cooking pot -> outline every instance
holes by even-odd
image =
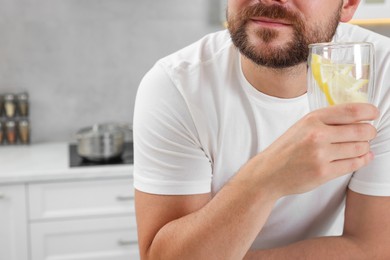
[[[120,158],[123,152],[124,148],[124,144],[126,140],[126,134],[131,133],[132,135],[132,131],[131,127],[119,124],[113,123],[107,123],[103,124],[96,124],[92,126],[83,128],[79,130],[76,134],[77,142],[78,142],[77,149],[78,154],[83,158],[92,161],[106,161],[115,159]]]

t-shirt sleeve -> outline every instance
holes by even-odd
[[[149,193],[171,195],[178,195],[208,193],[211,189],[211,162],[203,150],[199,140],[197,131],[189,110],[184,98],[162,66],[158,62],[145,76],[141,82],[137,92],[134,114],[133,126],[134,152],[134,187],[138,190]]]
[[[375,156],[374,160],[366,166],[355,172],[349,184],[350,189],[356,192],[368,195],[377,196],[390,196],[390,74],[389,61],[383,61],[382,66],[378,68],[378,74],[374,102],[378,107],[380,111],[380,116],[378,120],[374,121],[374,126],[376,126],[378,132],[376,138],[371,141],[371,149]]]
[[[360,193],[368,195],[379,196],[390,196],[390,124],[389,126],[390,119],[389,115],[385,118],[381,119],[386,121],[382,123],[382,127],[378,130],[378,134],[376,138],[371,142],[371,149],[375,156],[374,160],[366,166],[355,172],[349,184],[349,188],[354,191]]]

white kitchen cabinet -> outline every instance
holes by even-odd
[[[139,259],[136,224],[134,210],[134,192],[131,178],[120,178],[118,179],[84,180],[78,181],[36,183],[28,185],[29,214],[31,242],[31,260],[134,260]]]
[[[135,260],[139,259],[138,246],[136,236],[135,216],[126,216],[122,217],[102,218],[75,220],[52,221],[31,223],[31,242],[32,256],[31,260]]]
[[[134,209],[132,175],[133,165],[111,165],[84,167],[69,167],[69,143],[61,142],[59,143],[39,143],[26,146],[18,146],[0,147],[0,260],[139,260]]]
[[[30,210],[30,218],[32,221],[37,220],[47,220],[60,219],[74,217],[83,217],[106,216],[125,214],[134,214],[134,190],[132,180],[123,178],[119,179],[92,180],[82,181],[58,182],[33,184],[28,187]]]
[[[27,226],[26,205],[26,200],[25,185],[12,185],[10,186],[0,186],[0,260],[27,260],[28,258]]]

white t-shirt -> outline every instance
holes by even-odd
[[[289,99],[282,99],[263,94],[250,85],[242,73],[239,52],[233,45],[227,30],[208,35],[197,42],[173,54],[158,61],[142,80],[137,94],[134,118],[134,187],[140,191],[157,194],[184,194],[217,193],[230,178],[251,158],[264,149],[309,111],[307,95]],[[331,181],[307,193],[285,197],[278,200],[269,218],[251,248],[267,248],[279,246],[307,238],[340,234],[342,229],[345,192],[347,187],[356,192],[378,196],[390,196],[390,39],[358,27],[341,23],[334,38],[337,42],[366,41],[373,42],[376,50],[376,83],[374,99],[381,112],[379,120],[375,122],[378,134],[371,146],[376,159],[368,166],[358,171]]]

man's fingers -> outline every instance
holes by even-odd
[[[349,143],[343,143],[331,144],[330,147],[329,151],[330,155],[329,161],[336,161],[341,160],[350,159],[363,156],[368,153],[370,152],[370,146],[368,142],[351,142]]]
[[[330,125],[349,124],[364,121],[371,121],[375,119],[379,116],[379,111],[374,105],[367,103],[349,103],[347,104],[342,104],[329,107],[317,110],[316,112],[323,123]]]
[[[368,123],[357,123],[353,124],[345,125],[340,125],[328,126],[329,130],[327,137],[328,141],[332,143],[356,142],[363,141],[369,141],[375,138],[377,134],[377,131],[375,127]]]
[[[357,170],[366,165],[373,160],[374,156],[372,152],[370,152],[361,156],[349,159],[346,159],[334,161],[330,164],[330,167],[329,172],[333,175],[331,176],[327,176],[331,179],[350,173],[351,173]]]

